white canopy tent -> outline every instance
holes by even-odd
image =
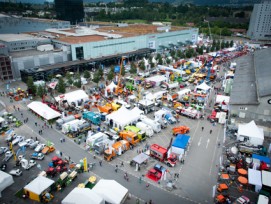
[[[64,204],[81,204],[85,203],[98,204],[105,204],[105,202],[103,198],[92,190],[88,188],[80,188],[76,187],[63,199],[61,203]]]
[[[0,171],[0,198],[2,197],[1,192],[14,183],[13,177],[9,174],[2,171]]]
[[[132,112],[135,114],[139,114],[140,115],[144,114],[144,111],[140,110],[138,107],[134,107],[131,111]]]
[[[262,128],[258,128],[254,121],[254,120],[249,123],[245,124],[239,124],[238,128],[237,139],[239,141],[245,141],[246,138],[250,143],[255,146],[262,145],[263,145],[264,137],[264,132]]]
[[[165,76],[161,75],[157,75],[155,76],[146,78],[147,83],[148,81],[152,81],[155,82],[155,86],[159,86],[162,82],[167,82],[167,78]]]
[[[109,124],[113,123],[113,127],[115,127],[121,130],[124,129],[125,126],[139,120],[141,113],[142,112],[129,110],[123,106],[121,108],[114,112],[106,116],[106,120]]]
[[[118,85],[114,85],[116,84],[112,81],[106,88],[107,92],[109,90],[111,92],[113,92],[114,88],[118,87],[116,86]]]
[[[23,188],[25,189],[23,190],[28,191],[37,195],[40,195],[51,186],[54,182],[54,180],[52,180],[43,176],[39,176],[37,177]]]
[[[271,172],[266,171],[262,171],[262,184],[267,187],[271,188]]]
[[[209,91],[211,88],[212,87],[208,86],[205,82],[201,83],[200,85],[196,86],[195,90],[198,91],[204,91],[205,93]]]
[[[262,182],[261,171],[252,169],[248,169],[248,183],[252,185],[255,185],[255,191],[258,192],[261,190],[262,186]]]
[[[41,102],[35,101],[31,102],[31,103],[27,105],[29,109],[30,109],[42,117],[47,120],[50,120],[61,116],[62,115],[58,112],[54,110],[47,105]]]
[[[89,100],[89,96],[87,95],[85,91],[81,90],[78,90],[71,92],[57,96],[56,98],[55,96],[55,100],[58,102],[62,100],[67,100],[68,104],[75,103],[76,106],[78,106],[78,103],[81,101],[85,102],[85,101]]]
[[[123,204],[128,195],[128,189],[124,187],[114,180],[109,180],[101,179],[93,188],[92,190],[103,198],[107,203],[116,204]]]
[[[228,104],[230,100],[230,97],[228,96],[221,95],[217,95],[216,98],[216,103],[220,103],[224,102],[224,103]]]

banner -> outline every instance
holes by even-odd
[[[83,160],[84,171],[87,172],[88,170],[87,163],[87,159],[86,156]]]

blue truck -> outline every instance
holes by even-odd
[[[93,124],[96,125],[100,125],[101,123],[101,115],[98,113],[93,112],[89,111],[85,112],[83,114],[83,119],[85,119],[89,121]]]

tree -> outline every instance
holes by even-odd
[[[42,98],[45,93],[45,90],[43,86],[39,85],[37,89],[37,95]]]
[[[83,74],[84,78],[89,79],[90,78],[90,74],[89,71],[85,70]]]
[[[215,48],[213,45],[210,50],[212,52],[214,52]]]
[[[163,61],[161,56],[158,60],[158,64],[161,65],[163,65]]]
[[[144,71],[146,69],[145,64],[144,60],[143,62],[142,60],[139,64],[139,68]]]
[[[132,74],[136,74],[137,73],[137,69],[135,63],[133,62],[132,61],[131,66],[130,73]]]
[[[167,65],[168,63],[169,65],[171,61],[168,57],[166,60]]]
[[[230,47],[234,47],[233,46],[234,43],[232,39],[230,42]]]
[[[224,49],[225,47],[225,43],[224,39],[221,43],[221,49]]]
[[[158,60],[163,57],[161,55],[159,52],[156,57],[156,60]]]
[[[226,41],[225,46],[227,48],[229,48],[230,44],[229,45],[229,41]]]
[[[122,66],[121,73],[122,76],[126,75],[125,74],[125,70],[124,66]]]
[[[108,74],[107,77],[107,79],[111,81],[114,77],[114,71],[111,70],[113,69],[111,69]]]
[[[27,87],[29,94],[37,95],[36,94],[37,90],[35,85],[34,84],[33,77],[29,76],[27,82]]]
[[[198,52],[201,56],[203,53],[203,46],[202,46],[198,49]]]
[[[64,94],[66,91],[65,84],[63,78],[62,77],[60,78],[59,79],[57,86],[57,91],[60,93]]]
[[[77,88],[81,88],[82,85],[81,78],[80,74],[77,74],[75,80],[74,84]]]
[[[102,77],[102,75],[101,75],[99,70],[97,70],[94,74],[93,81],[98,84]]]

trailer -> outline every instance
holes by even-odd
[[[89,148],[93,148],[95,145],[96,144],[105,140],[108,139],[108,136],[105,134],[101,132],[99,132],[93,135],[89,135],[86,140],[86,143]]]
[[[78,131],[78,126],[79,126],[86,122],[85,120],[80,120],[77,119],[73,120],[69,122],[62,125],[62,133],[66,134],[70,132],[74,132]]]
[[[156,121],[146,117],[147,116],[141,116],[140,120],[147,125],[148,125],[152,128],[155,133],[159,133],[161,130],[161,125],[160,123]]]
[[[56,129],[61,130],[62,129],[62,125],[66,123],[76,119],[75,116],[71,115],[71,116],[66,117],[56,120]]]
[[[136,127],[141,129],[141,130],[145,132],[146,136],[151,137],[154,135],[154,132],[151,126],[146,124],[142,122],[137,122],[136,125]]]

